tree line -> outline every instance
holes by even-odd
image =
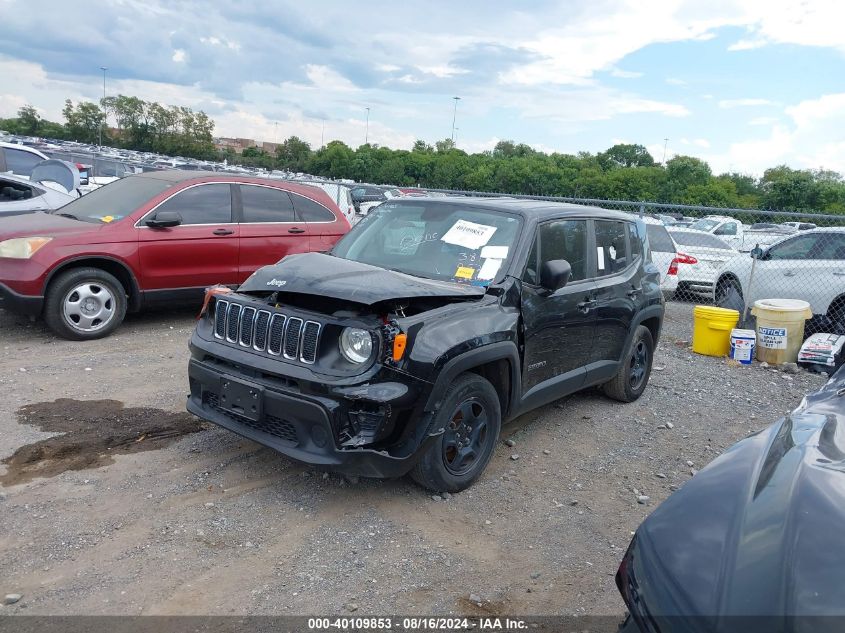
[[[203,112],[180,106],[166,106],[154,101],[145,101],[136,97],[118,95],[101,99],[99,103],[82,101],[75,104],[70,100],[66,100],[62,112],[64,123],[49,121],[42,118],[33,106],[25,105],[19,109],[16,118],[0,119],[0,129],[16,134],[77,141],[94,144],[98,143],[101,133],[103,145],[142,151],[212,160],[219,158],[213,140],[214,122]],[[107,127],[107,116],[115,123],[115,127]]]
[[[216,151],[212,136],[214,122],[203,112],[119,95],[96,102],[66,103],[63,111],[64,123],[45,121],[30,104],[19,109],[17,118],[0,119],[0,128],[13,133],[95,143],[107,113],[117,126],[104,133],[104,144],[130,149],[211,160],[225,160],[233,164],[298,172],[331,178],[404,186],[497,192],[501,193],[626,200],[755,209],[764,209],[845,214],[845,181],[840,173],[828,170],[801,170],[782,165],[767,169],[760,178],[736,172],[715,175],[708,164],[694,156],[678,155],[660,165],[641,144],[617,144],[601,153],[542,153],[525,144],[508,140],[500,141],[492,150],[470,154],[457,148],[449,138],[430,144],[418,139],[410,150],[396,150],[368,143],[354,149],[337,139],[315,150],[307,142],[293,135],[277,146],[273,154],[254,146],[238,154],[231,149]]]
[[[760,178],[736,172],[715,175],[704,160],[679,154],[662,164],[657,163],[643,145],[618,143],[604,152],[571,154],[539,152],[527,145],[507,140],[499,142],[491,151],[469,154],[455,147],[449,138],[432,145],[418,139],[411,150],[395,150],[370,144],[353,149],[341,141],[333,141],[315,151],[304,141],[294,136],[281,143],[272,155],[258,148],[248,148],[242,155],[228,154],[229,161],[271,169],[284,169],[333,178],[346,178],[361,182],[519,194],[625,200],[755,209],[783,210],[845,214],[845,182],[840,174],[829,170],[799,170],[783,165],[767,169]]]

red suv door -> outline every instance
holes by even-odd
[[[347,219],[326,195],[326,201],[333,205],[332,209],[306,196],[291,192],[295,210],[298,216],[306,222],[308,231],[310,235],[311,251],[328,251],[342,235],[349,231],[350,225]]]
[[[242,282],[260,267],[276,263],[288,254],[307,252],[311,250],[311,243],[309,225],[298,216],[289,192],[283,189],[267,185],[247,184],[240,184],[238,190],[241,210],[239,266],[238,281]]]
[[[178,295],[200,294],[205,287],[216,284],[238,284],[239,225],[234,222],[232,211],[232,194],[230,183],[202,183],[180,190],[149,213],[138,224],[139,238],[140,284],[146,299],[155,299],[155,291],[176,290]],[[170,228],[151,228],[144,223],[162,211],[177,212],[181,218],[181,224]],[[162,294],[165,298],[175,297],[172,293]]]

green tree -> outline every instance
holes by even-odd
[[[296,136],[291,136],[281,143],[276,149],[276,160],[278,167],[294,171],[303,171],[312,154],[311,148],[309,144]]]
[[[654,159],[644,146],[637,144],[617,144],[596,156],[603,169],[627,168],[636,167],[652,167],[656,165]]]
[[[41,122],[41,117],[35,108],[32,105],[28,104],[21,107],[18,111],[19,128],[23,134],[34,136],[38,133]]]

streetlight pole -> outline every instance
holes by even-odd
[[[105,116],[106,108],[105,110],[106,88],[106,75],[107,67],[103,66],[99,68],[103,71],[103,107],[104,117],[103,121],[100,126],[99,131],[99,146],[102,146],[102,137],[103,127],[107,121]]]
[[[455,138],[455,133],[456,113],[458,102],[462,97],[457,96],[453,96],[454,104],[452,130],[451,139],[454,144]]]
[[[365,141],[365,145],[368,144],[368,131],[369,123],[370,107],[366,107],[366,120]]]
[[[324,135],[325,123],[325,119],[323,119],[321,125],[321,146],[320,144],[321,150],[324,146]]]
[[[665,166],[666,162],[666,154],[668,142],[669,138],[664,138],[664,147],[662,164]]]

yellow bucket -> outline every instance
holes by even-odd
[[[715,356],[727,356],[730,350],[731,331],[739,321],[739,312],[735,310],[700,305],[693,308],[694,322],[692,344],[693,351],[702,355]]]
[[[764,299],[755,301],[751,312],[756,317],[757,331],[757,360],[777,365],[789,362],[795,362],[804,338],[805,320],[812,317],[811,305],[804,300],[782,299]]]

